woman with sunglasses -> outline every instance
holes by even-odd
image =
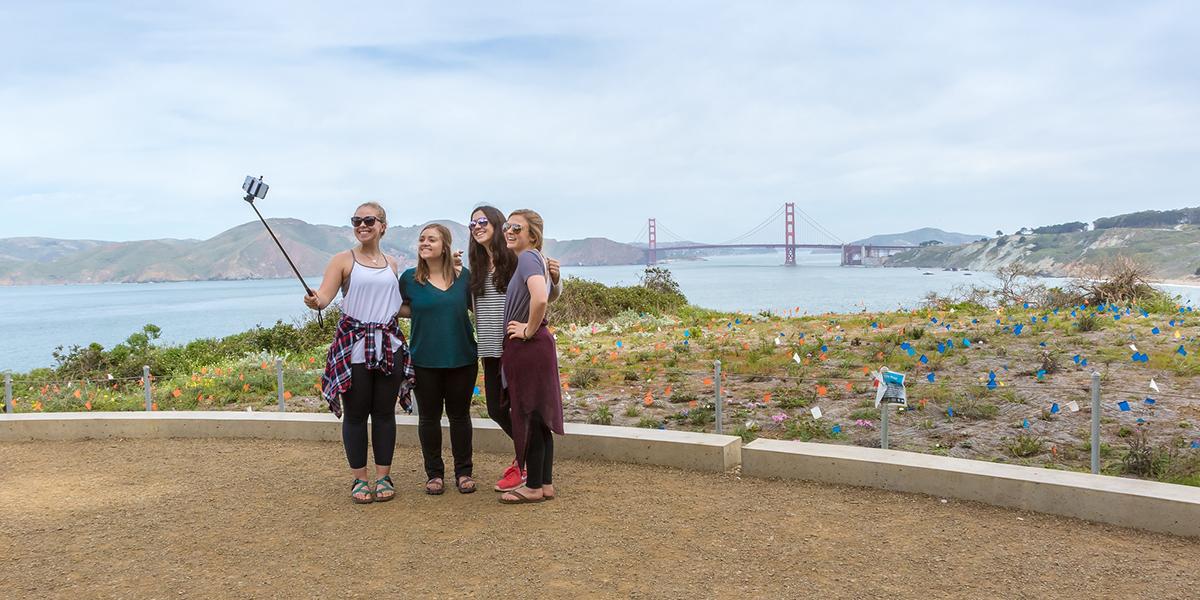
[[[360,504],[389,501],[395,496],[395,488],[389,474],[396,440],[395,406],[398,397],[407,410],[413,381],[413,370],[407,346],[396,319],[402,304],[397,278],[398,262],[382,252],[379,242],[386,232],[386,212],[378,203],[368,202],[359,206],[351,220],[358,246],[337,254],[328,262],[320,288],[314,294],[303,297],[305,305],[314,310],[323,309],[332,302],[340,289],[343,296],[341,307],[342,315],[329,351],[322,381],[322,394],[334,414],[342,418],[342,436],[348,462],[354,477],[351,492],[352,501]],[[367,470],[367,417],[371,422],[371,441],[378,478],[372,485]]]
[[[517,267],[506,289],[505,311],[506,333],[501,364],[506,392],[511,404],[512,434],[519,467],[527,469],[526,484],[502,494],[500,501],[507,504],[533,503],[554,498],[556,494],[552,484],[553,434],[563,435],[563,410],[555,340],[547,328],[546,316],[550,291],[548,266],[541,252],[543,241],[543,221],[539,214],[526,208],[512,212],[503,227],[506,246],[518,255]]]
[[[472,428],[469,407],[478,370],[474,332],[469,313],[471,298],[468,282],[470,270],[455,264],[450,231],[442,224],[433,223],[425,226],[419,234],[417,247],[418,265],[405,271],[400,277],[399,288],[404,301],[399,316],[411,318],[411,348],[416,377],[416,399],[419,417],[418,430],[426,474],[425,493],[438,496],[444,492],[445,466],[442,457],[442,434],[440,420],[444,410],[448,418],[454,466],[455,485],[460,493],[473,493],[477,488],[472,476]]]
[[[484,386],[488,415],[511,439],[513,434],[509,402],[503,391],[500,366],[506,327],[504,312],[506,292],[518,262],[517,255],[508,247],[499,229],[505,221],[503,213],[488,204],[474,209],[468,224],[470,235],[469,247],[470,277],[470,288],[474,303],[478,349],[484,372]],[[495,491],[505,492],[521,486],[525,475],[515,458],[494,486]],[[556,299],[561,292],[558,261],[549,258],[548,263],[552,285],[550,301]]]

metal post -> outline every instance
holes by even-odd
[[[145,411],[153,411],[153,405],[150,374],[150,370],[149,366],[143,366],[143,377],[145,404]]]
[[[723,406],[721,372],[721,360],[714,360],[714,386],[715,394],[714,398],[716,433],[719,434],[723,433]]]
[[[10,415],[14,412],[13,408],[12,391],[12,381],[11,374],[6,373],[4,377],[4,386],[5,412]]]
[[[275,361],[277,385],[277,395],[279,412],[285,412],[284,386],[283,373],[283,364],[282,359],[278,358]]]
[[[881,449],[889,449],[889,404],[885,402],[880,405],[881,420],[880,418]]]
[[[1100,395],[1100,374],[1097,370],[1092,373],[1092,384],[1091,388],[1092,396],[1091,447],[1091,474],[1099,474],[1100,470],[1100,448],[1101,444],[1100,435],[1101,402]]]

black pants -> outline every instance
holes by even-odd
[[[502,386],[500,358],[484,357],[482,361],[484,370],[484,384],[488,416],[499,425],[502,429],[511,439],[513,435],[510,407]]]
[[[365,468],[367,461],[367,423],[369,415],[371,423],[371,441],[375,462],[378,466],[390,466],[393,458],[396,436],[395,406],[402,381],[402,376],[397,368],[390,376],[384,376],[380,371],[369,370],[362,364],[353,364],[351,368],[351,388],[342,394],[343,410],[342,433],[345,450],[349,465],[353,469]]]
[[[444,478],[445,468],[442,456],[442,435],[440,421],[444,409],[448,418],[456,481],[458,477],[472,475],[472,430],[469,409],[479,365],[473,362],[463,367],[445,369],[416,367],[416,383],[415,392],[418,411],[418,436],[421,444],[427,478]]]
[[[526,463],[527,477],[526,486],[532,489],[537,489],[552,483],[553,445],[553,433],[538,414],[534,413],[531,417],[529,427],[529,439],[526,449]]]

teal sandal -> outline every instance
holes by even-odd
[[[374,490],[370,488],[370,482],[359,479],[354,479],[351,492],[352,501],[356,504],[367,504],[375,501]],[[366,493],[366,498],[361,498],[357,495]]]
[[[375,502],[386,502],[392,500],[395,496],[395,488],[389,474],[376,481],[375,496]]]

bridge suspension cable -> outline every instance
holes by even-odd
[[[809,215],[801,209],[797,207],[795,210],[802,219],[818,232],[826,236],[837,243],[839,245],[845,245],[845,242],[840,238],[829,231],[818,223]]]
[[[689,241],[674,232],[664,225],[658,222],[657,227],[660,231],[667,233],[670,238],[673,238],[670,241],[682,242]]]
[[[778,210],[762,222],[749,231],[722,243],[718,245],[734,245],[747,239],[766,229],[770,225],[781,216],[786,208],[781,206]]]

